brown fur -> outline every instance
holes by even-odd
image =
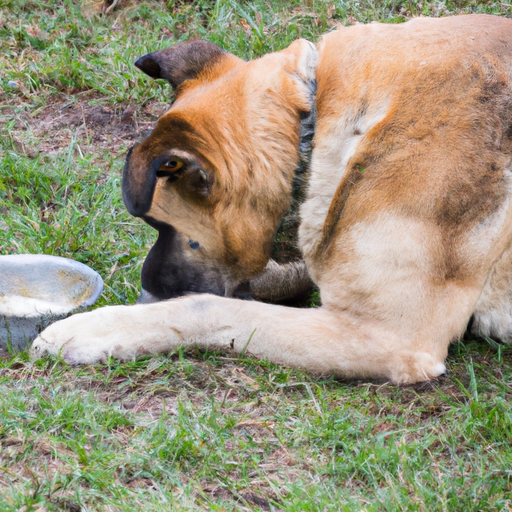
[[[290,205],[290,195],[294,169],[298,161],[298,109],[309,109],[308,101],[299,97],[293,87],[294,76],[280,76],[281,65],[293,67],[293,53],[288,50],[281,54],[268,56],[248,64],[226,53],[206,72],[180,86],[178,97],[170,111],[161,118],[151,136],[133,151],[127,169],[136,197],[146,193],[135,188],[140,183],[148,185],[147,173],[151,171],[149,162],[159,155],[164,155],[168,148],[177,146],[193,153],[201,162],[202,167],[214,176],[212,189],[207,198],[195,197],[184,189],[157,184],[150,211],[143,212],[161,222],[171,223],[181,232],[196,240],[204,237],[203,222],[211,229],[209,253],[210,258],[231,271],[234,279],[253,277],[261,272],[269,258],[271,241],[281,219]],[[251,95],[246,84],[251,84],[260,90],[258,102],[246,104]],[[265,133],[280,132],[283,136],[279,141],[265,140]],[[260,197],[252,192],[256,189],[265,190],[265,194]],[[224,99],[221,109],[215,108],[219,97]],[[237,122],[242,111],[246,115],[244,123]],[[180,215],[181,200],[187,201],[182,208],[187,211]],[[166,204],[173,204],[172,212],[167,211]],[[254,146],[253,141],[262,139],[261,144]],[[198,232],[191,226],[191,222],[198,225]],[[223,92],[229,87],[229,95]]]

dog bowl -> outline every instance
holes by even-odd
[[[91,305],[98,299],[103,287],[103,282],[99,274],[84,264],[68,259],[56,256],[24,254],[0,256],[0,348],[18,351],[26,349],[42,330],[54,321],[62,318],[76,308]]]

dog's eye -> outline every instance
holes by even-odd
[[[183,166],[184,165],[182,161],[175,159],[173,159],[166,162],[161,166],[159,170],[161,171],[174,172],[182,168]]]
[[[172,182],[176,181],[185,169],[184,168],[184,162],[176,158],[172,158],[161,165],[156,173],[158,178],[167,177]]]

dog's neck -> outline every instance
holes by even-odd
[[[277,261],[301,258],[300,252],[297,245],[297,231],[300,220],[299,217],[299,209],[305,198],[306,189],[309,178],[311,155],[317,115],[316,106],[316,91],[317,85],[316,80],[312,80],[307,84],[309,89],[310,99],[310,110],[300,114],[299,159],[295,172],[292,187],[292,193],[289,211],[284,216],[277,231],[274,241],[272,255]]]

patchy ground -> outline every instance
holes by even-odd
[[[93,90],[86,93],[72,97],[60,95],[52,98],[49,104],[34,111],[27,109],[15,111],[12,107],[2,109],[2,117],[16,120],[10,131],[10,136],[20,153],[30,158],[35,158],[39,155],[51,156],[59,154],[67,148],[73,140],[86,152],[94,144],[94,151],[109,150],[116,156],[123,157],[127,147],[132,145],[150,132],[158,118],[170,106],[162,103],[153,103],[142,106],[117,104],[111,105],[102,101]]]
[[[232,355],[199,352],[143,359],[133,363],[72,369],[52,359],[31,366],[22,359],[6,361],[0,371],[0,385],[5,401],[0,413],[7,420],[0,431],[0,462],[8,471],[0,475],[0,482],[19,490],[37,487],[37,493],[22,499],[57,510],[65,503],[69,510],[82,510],[86,503],[95,510],[125,510],[114,505],[120,492],[126,506],[138,508],[158,495],[180,510],[208,509],[245,510],[300,510],[310,499],[297,489],[338,495],[353,505],[365,503],[364,496],[380,494],[385,503],[401,486],[425,504],[419,510],[443,509],[446,499],[450,510],[507,509],[507,496],[512,495],[510,441],[512,422],[510,414],[512,353],[501,348],[499,354],[488,345],[472,343],[453,347],[448,363],[448,375],[427,384],[397,387],[384,383],[343,382],[307,377],[296,372]],[[488,499],[488,507],[480,508],[482,495]],[[437,496],[434,481],[445,493]],[[334,505],[327,500],[327,510],[338,510]],[[394,496],[385,508],[393,510]],[[11,418],[8,410],[21,411]],[[452,481],[443,478],[450,473]]]

